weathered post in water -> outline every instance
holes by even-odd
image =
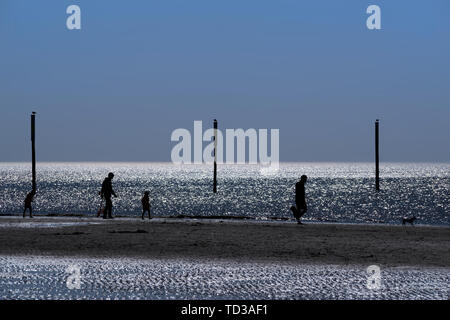
[[[375,178],[376,190],[379,191],[380,189],[379,169],[379,120],[377,119],[375,123],[375,173],[376,177]]]
[[[214,119],[214,174],[213,189],[213,193],[217,193],[217,134],[218,124],[216,119]]]
[[[36,184],[36,163],[35,144],[35,118],[36,112],[32,112],[31,117],[31,132],[32,152],[32,189],[35,194],[37,189]]]

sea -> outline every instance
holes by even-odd
[[[266,220],[285,220],[293,218],[289,208],[295,203],[295,184],[302,175],[307,175],[306,194],[308,210],[304,217],[304,221],[342,223],[367,223],[402,224],[402,218],[415,216],[418,224],[448,226],[450,213],[450,163],[381,163],[380,168],[380,191],[375,190],[375,169],[373,163],[281,163],[278,169],[270,170],[259,165],[241,164],[218,165],[217,178],[217,193],[213,193],[213,166],[205,164],[139,163],[37,163],[37,193],[33,207],[34,215],[66,215],[95,216],[102,203],[99,194],[102,182],[109,172],[114,172],[113,186],[118,196],[114,201],[114,215],[128,217],[141,216],[141,199],[145,190],[150,192],[152,216],[167,217],[224,218]],[[0,215],[22,215],[25,195],[31,190],[31,165],[27,163],[0,163]]]

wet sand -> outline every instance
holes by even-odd
[[[165,299],[296,299],[434,299],[448,300],[448,268],[424,268],[404,267],[382,268],[380,272],[380,282],[378,287],[368,287],[368,274],[365,266],[316,265],[281,263],[246,263],[218,261],[201,261],[191,262],[178,259],[84,258],[0,256],[0,299]],[[76,267],[79,271],[79,287],[73,287],[73,271]]]
[[[138,219],[120,218],[109,220],[93,218],[59,217],[36,217],[31,220],[17,217],[0,217],[0,256],[44,256],[108,258],[167,259],[180,259],[197,261],[213,260],[234,261],[244,263],[287,263],[325,265],[367,265],[375,264],[385,267],[413,266],[418,267],[449,267],[450,257],[450,227],[422,226],[363,225],[314,223],[299,225],[293,222],[214,220],[158,218],[143,221]]]

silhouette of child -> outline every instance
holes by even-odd
[[[24,207],[23,218],[25,218],[26,210],[28,209],[30,214],[30,218],[32,218],[32,203],[35,195],[35,191],[34,190],[30,192],[29,192],[26,197],[24,201]]]
[[[145,191],[144,195],[141,201],[143,209],[142,216],[143,221],[144,219],[145,212],[148,212],[149,218],[150,219],[152,219],[150,213],[150,208],[151,208],[150,204],[149,191]]]
[[[305,184],[307,181],[307,177],[306,175],[302,175],[300,181],[296,183],[295,189],[296,193],[295,198],[296,202],[296,206],[291,206],[291,210],[298,224],[303,224],[300,219],[307,212],[307,208],[305,192]]]

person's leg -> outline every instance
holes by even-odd
[[[305,208],[301,208],[297,211],[299,212],[298,217],[298,222],[299,224],[303,224],[300,219],[301,219],[304,214],[305,214],[307,210]]]
[[[149,207],[148,211],[149,219],[152,219],[150,209]]]
[[[299,214],[296,206],[291,206],[291,208],[290,208],[293,213],[294,217],[298,222],[299,220]]]
[[[110,200],[110,205],[109,209],[108,216],[109,219],[113,219],[112,214],[113,209],[112,200]]]
[[[299,211],[299,218],[301,218],[306,212],[307,211],[303,208],[302,207]]]
[[[110,207],[112,207],[112,203],[111,199],[106,198],[105,201],[105,206],[103,214],[103,218],[105,219],[109,218],[107,217],[112,213],[110,213],[112,208]]]
[[[30,218],[33,218],[32,213],[32,208],[30,205],[29,210],[30,214]]]
[[[144,220],[145,211],[147,210],[143,209],[142,212],[142,220]]]

